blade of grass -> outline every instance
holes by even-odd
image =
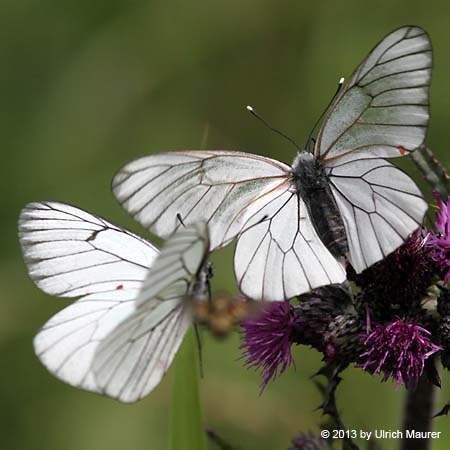
[[[175,371],[174,384],[172,394],[172,402],[169,450],[206,450],[206,436],[204,430],[203,420],[199,392],[199,366],[196,337],[192,326],[187,334],[175,360]]]

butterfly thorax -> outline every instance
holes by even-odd
[[[298,154],[293,163],[291,171],[292,181],[297,191],[306,204],[309,213],[315,229],[323,243],[335,257],[345,256],[348,250],[347,238],[345,232],[344,224],[331,190],[328,177],[319,159],[309,152],[304,151]]]
[[[195,279],[191,284],[189,288],[189,293],[192,299],[197,303],[205,303],[210,301],[210,280],[213,275],[211,263],[207,262],[199,271]]]

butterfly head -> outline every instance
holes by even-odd
[[[316,191],[318,189],[325,189],[327,182],[326,175],[319,159],[313,154],[306,151],[298,153],[292,164],[291,173],[292,180],[298,192],[304,197],[308,195],[308,193]]]
[[[294,160],[292,165],[292,169],[295,170],[298,166],[303,165],[312,165],[316,161],[316,157],[311,153],[307,151],[300,151],[296,156]]]
[[[314,175],[320,171],[320,162],[317,157],[313,154],[307,151],[302,151],[297,154],[292,164],[291,172],[294,178],[300,178],[304,181],[310,178],[314,178]]]

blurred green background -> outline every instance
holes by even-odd
[[[44,296],[28,279],[17,242],[16,223],[20,208],[31,200],[55,200],[72,203],[147,235],[125,215],[109,191],[112,174],[128,160],[155,151],[198,148],[206,125],[209,129],[207,148],[244,150],[291,162],[296,150],[249,115],[244,106],[251,103],[270,122],[303,143],[309,130],[329,100],[340,76],[347,76],[379,39],[396,27],[410,23],[420,25],[430,32],[436,53],[432,91],[432,119],[427,142],[447,164],[450,115],[450,7],[448,1],[394,1],[363,2],[359,0],[328,1],[216,0],[203,1],[31,0],[2,0],[0,7],[1,196],[0,249],[0,448],[7,450],[133,450],[166,448],[172,374],[148,397],[135,405],[126,405],[64,385],[46,372],[33,353],[31,341],[37,329],[67,301]],[[321,414],[314,409],[321,400],[309,378],[320,366],[320,356],[306,348],[296,351],[297,370],[290,370],[258,397],[260,376],[243,368],[238,358],[238,335],[222,343],[205,337],[205,377],[201,384],[206,424],[244,450],[285,450],[292,436],[300,430],[315,430]],[[398,429],[403,392],[354,368],[347,370],[338,399],[349,428]],[[214,257],[217,269],[213,287],[235,293],[230,246]],[[435,442],[435,449],[450,448],[449,417],[435,421],[444,436]],[[445,375],[440,404],[450,398],[450,378]],[[397,448],[396,441],[386,441],[385,449]]]

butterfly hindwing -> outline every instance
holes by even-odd
[[[93,294],[82,299],[65,308],[48,320],[34,338],[34,348],[36,354],[47,369],[60,379],[73,386],[95,392],[100,392],[91,369],[91,363],[99,342],[119,323],[134,311],[134,301],[137,294],[136,290],[127,289],[109,293]]]
[[[117,326],[100,344],[95,354],[93,367],[96,382],[99,386],[102,393],[124,402],[135,402],[149,393],[158,385],[171,364],[188,328],[192,322],[191,315],[184,301],[185,291],[183,286],[178,292],[178,296],[172,299],[165,299],[163,293],[159,299],[142,305]]]
[[[265,198],[262,204],[255,203],[245,225],[245,231],[240,235],[236,246],[234,262],[236,278],[241,291],[254,300],[285,300],[323,285],[343,282],[346,277],[343,265],[333,257],[318,236],[304,202],[298,193],[294,191],[290,185],[285,186],[271,193],[270,199]]]
[[[381,260],[401,245],[413,231],[420,227],[428,205],[423,198],[421,192],[409,176],[393,165],[382,159],[366,159],[344,163],[330,169],[329,175],[332,191],[345,225],[347,238],[349,245],[349,259],[355,270],[359,273],[376,262]]]

